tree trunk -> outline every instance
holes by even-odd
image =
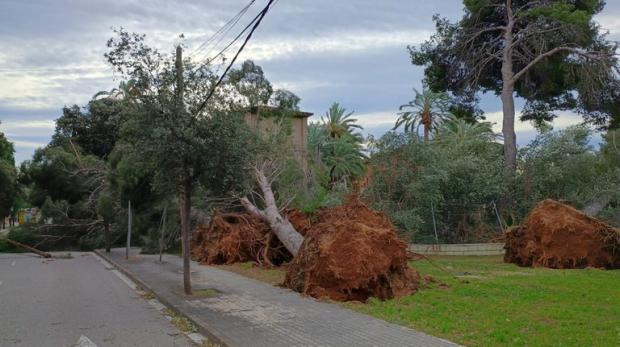
[[[179,209],[181,220],[182,249],[183,265],[183,285],[185,294],[191,295],[192,293],[190,274],[190,231],[191,195],[191,183],[187,178],[183,184],[183,186],[179,198]]]
[[[427,143],[429,142],[429,137],[430,129],[429,125],[425,124],[424,125],[423,129],[424,133],[424,142]]]
[[[111,249],[111,237],[109,227],[109,223],[106,221],[104,221],[104,229],[105,237],[106,249],[106,253],[110,253]]]
[[[506,169],[510,172],[516,172],[516,167],[517,151],[516,144],[515,123],[515,116],[514,95],[513,97],[514,88],[511,83],[504,82],[504,87],[502,91],[501,97],[503,109],[503,122],[502,131],[504,139],[504,164]]]
[[[292,255],[296,256],[304,239],[303,237],[286,218],[281,215],[277,206],[269,181],[261,170],[256,169],[255,172],[257,182],[263,194],[263,198],[266,206],[265,210],[261,211],[246,198],[242,198],[241,202],[247,211],[266,221],[269,225],[273,232]]]
[[[503,116],[502,131],[504,139],[504,165],[507,171],[514,173],[516,170],[516,162],[517,152],[516,145],[515,122],[514,89],[513,52],[512,47],[514,40],[513,32],[514,24],[514,15],[512,9],[512,1],[508,0],[506,4],[508,22],[504,31],[504,46],[501,71],[502,75],[502,89],[501,98],[503,109]]]

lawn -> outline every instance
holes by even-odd
[[[345,307],[398,324],[413,328],[469,346],[620,346],[620,271],[607,271],[594,269],[576,270],[560,270],[521,268],[511,264],[504,264],[500,257],[447,257],[433,259],[433,263],[447,270],[449,274],[425,260],[417,261],[411,264],[423,275],[430,275],[438,281],[411,296],[387,301],[372,300],[368,303],[343,303]],[[283,277],[283,271],[252,268],[246,264],[237,264],[223,268],[272,283]]]

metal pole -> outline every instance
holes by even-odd
[[[127,234],[126,251],[126,257],[127,261],[129,257],[129,251],[131,244],[131,237],[132,219],[131,206],[131,202],[129,199],[128,206],[128,230]]]
[[[166,224],[167,206],[165,206],[164,209],[163,213],[163,217],[161,233],[159,243],[160,252],[159,255],[159,261],[162,262],[162,257],[164,245],[164,237]]]
[[[436,244],[439,244],[438,238],[438,234],[437,232],[435,216],[434,209],[434,205],[435,204],[431,203],[431,207],[433,223],[433,226],[436,240]]]
[[[502,232],[505,232],[504,224],[502,222],[501,217],[498,212],[498,210],[495,201],[492,201],[494,211],[496,215],[498,222],[499,225]]]

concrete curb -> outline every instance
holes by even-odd
[[[194,316],[185,312],[181,309],[169,302],[166,298],[162,296],[154,290],[130,271],[110,258],[103,252],[99,250],[94,250],[95,255],[96,254],[111,264],[126,276],[136,283],[146,291],[151,293],[153,295],[164,305],[178,315],[185,317],[195,325],[201,333],[211,341],[224,347],[241,347],[229,339],[228,337],[216,332],[210,330]]]

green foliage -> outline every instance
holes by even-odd
[[[609,197],[611,201],[620,201],[620,195],[617,191],[620,187],[620,171],[613,167],[614,162],[608,160],[590,145],[591,137],[591,132],[586,126],[573,126],[563,130],[544,133],[539,135],[528,145],[520,150],[520,185],[521,189],[520,200],[523,206],[523,214],[536,202],[545,198],[550,198],[567,201],[581,208],[590,202],[603,196]]]
[[[371,144],[372,155],[370,159],[370,166],[373,174],[371,182],[365,193],[367,200],[376,208],[386,213],[401,232],[411,237],[415,242],[434,241],[433,212],[439,236],[443,241],[473,241],[482,235],[471,234],[483,222],[491,222],[487,232],[494,232],[488,204],[500,199],[505,190],[504,172],[501,165],[502,161],[501,145],[493,141],[493,136],[479,136],[479,132],[460,133],[454,130],[467,123],[462,120],[455,120],[444,124],[439,131],[440,136],[430,143],[422,143],[417,134],[410,133],[400,134],[390,132]],[[488,220],[481,221],[477,216],[481,214]],[[485,125],[478,125],[482,129],[489,130]]]
[[[394,131],[402,125],[405,132],[418,132],[420,126],[424,126],[425,139],[428,139],[428,134],[432,131],[437,129],[438,125],[447,119],[450,115],[449,111],[450,107],[450,98],[446,93],[440,92],[434,92],[426,89],[421,92],[414,89],[415,95],[414,99],[407,104],[399,106],[401,111],[394,127]]]
[[[4,133],[0,132],[0,219],[3,219],[9,215],[14,206],[18,194],[17,175],[14,158],[14,149],[13,144],[6,139]]]
[[[574,110],[598,126],[617,126],[620,106],[620,99],[615,91],[620,83],[614,71],[619,66],[615,54],[615,44],[607,40],[604,32],[593,19],[604,7],[604,1],[596,0],[579,1],[567,0],[539,1],[513,0],[511,9],[515,17],[513,30],[514,40],[510,54],[513,72],[525,71],[516,81],[514,87],[517,95],[527,100],[522,112],[522,120],[532,120],[539,123],[553,120],[558,110]],[[432,91],[449,91],[454,97],[452,111],[460,116],[475,113],[479,92],[492,92],[499,96],[504,84],[502,73],[503,50],[506,45],[503,28],[507,25],[506,1],[502,0],[464,0],[464,16],[456,23],[435,15],[436,32],[429,40],[417,47],[409,47],[412,63],[416,65],[425,66],[425,82]],[[585,52],[595,52],[596,59],[565,50],[557,52],[539,60],[534,59],[558,47],[570,47]]]
[[[363,128],[357,123],[357,119],[351,117],[354,112],[348,112],[337,103],[333,103],[331,107],[321,119],[322,123],[310,123],[308,129],[308,150],[317,165],[324,165],[329,178],[329,183],[333,185],[339,182],[347,183],[363,174],[365,169],[365,162],[366,157],[363,152],[362,147],[363,136],[357,131]]]
[[[80,147],[85,154],[93,155],[102,158],[106,158],[112,150],[118,138],[121,125],[124,120],[124,101],[110,98],[91,100],[87,107],[82,110],[77,105],[63,108],[63,115],[56,120],[56,129],[52,139],[51,146],[58,146],[67,145],[69,141]]]
[[[249,107],[253,107],[267,104],[273,92],[273,89],[271,84],[264,75],[262,68],[250,60],[244,61],[239,69],[232,69],[228,74],[228,81],[245,100],[245,101]]]
[[[115,200],[108,194],[101,194],[98,199],[96,209],[98,214],[105,222],[109,223],[114,220],[117,213]]]
[[[333,138],[350,137],[360,137],[355,131],[363,128],[357,124],[357,119],[351,117],[354,112],[352,111],[348,113],[346,109],[335,102],[331,106],[324,116],[321,120],[329,137]]]

